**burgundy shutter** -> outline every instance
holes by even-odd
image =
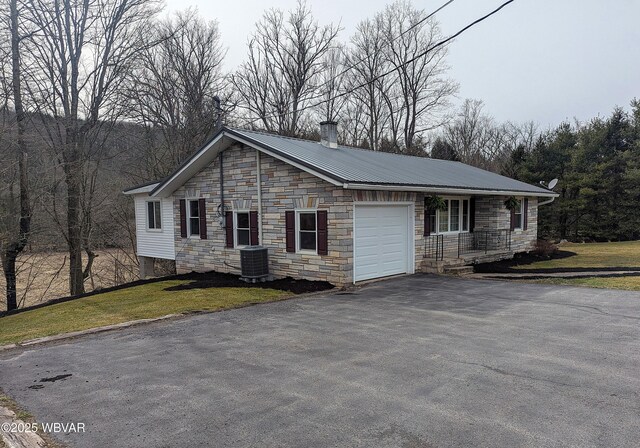
[[[317,210],[317,229],[318,247],[317,249],[318,255],[328,255],[328,219],[326,210]]]
[[[295,211],[285,211],[286,240],[286,252],[295,252]]]
[[[425,212],[424,219],[424,229],[423,236],[429,236],[431,233],[431,229],[430,224],[431,226],[431,221],[430,219],[431,213],[430,209],[425,209],[424,214]]]
[[[528,228],[528,198],[524,198],[523,203],[523,212],[522,219],[523,221],[522,226],[523,230],[527,230]]]
[[[182,239],[187,237],[187,233],[186,210],[186,200],[184,199],[180,199],[179,203],[180,221],[180,231]]]
[[[250,239],[250,245],[254,246],[259,244],[258,219],[258,215],[257,211],[249,211]]]
[[[471,196],[469,206],[470,207],[469,212],[469,231],[473,233],[475,226],[475,218],[476,202],[476,198]]]
[[[510,230],[513,231],[515,230],[515,209],[511,209],[510,212]]]
[[[200,239],[207,239],[207,225],[206,218],[207,220],[206,211],[206,203],[204,198],[199,198],[199,221],[200,235]]]
[[[225,219],[226,241],[226,248],[234,248],[234,240],[233,236],[234,232],[233,225],[233,212],[228,210],[225,214]]]

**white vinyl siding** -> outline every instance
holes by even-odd
[[[160,208],[161,214],[160,221],[162,225],[160,229],[148,229],[148,205],[149,197],[147,193],[134,195],[136,226],[137,254],[141,256],[175,260],[174,221],[173,213],[174,209],[173,198],[166,198],[160,199],[161,203]]]

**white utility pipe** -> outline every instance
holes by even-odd
[[[257,190],[258,212],[258,226],[259,240],[259,244],[263,245],[263,238],[262,215],[262,205],[261,182],[261,160],[260,151],[256,149],[257,176]]]

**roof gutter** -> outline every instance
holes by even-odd
[[[478,194],[502,196],[505,195],[516,195],[542,197],[549,197],[554,198],[559,195],[554,192],[534,192],[507,190],[491,190],[441,187],[415,186],[392,185],[378,184],[344,183],[343,189],[366,190],[403,191],[436,193],[453,194]]]

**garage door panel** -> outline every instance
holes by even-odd
[[[357,281],[409,272],[409,235],[408,206],[356,206],[354,216],[355,221],[354,248],[355,253],[354,262],[354,279]]]

